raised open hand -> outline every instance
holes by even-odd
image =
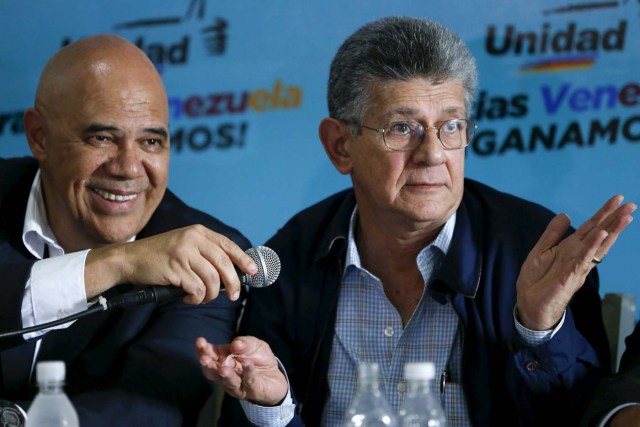
[[[541,331],[552,329],[560,320],[565,309],[573,296],[583,284],[587,275],[607,254],[620,234],[633,219],[631,215],[636,208],[636,204],[630,203],[621,204],[624,197],[617,195],[607,201],[602,208],[568,237],[564,237],[570,225],[570,219],[566,214],[560,214],[553,218],[523,264],[517,282],[517,308],[520,322],[528,329]]]

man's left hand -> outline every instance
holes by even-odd
[[[632,203],[621,204],[624,197],[617,195],[607,201],[599,211],[583,224],[571,235],[563,239],[570,225],[570,218],[564,214],[559,214],[553,218],[523,264],[517,282],[517,309],[519,320],[523,326],[532,330],[541,331],[553,329],[560,320],[573,295],[580,289],[589,273],[606,255],[620,234],[633,219],[631,215],[637,207]]]

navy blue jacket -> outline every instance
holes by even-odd
[[[211,386],[204,378],[194,350],[195,337],[202,336],[215,343],[227,343],[232,337],[240,305],[222,296],[208,304],[195,306],[185,304],[178,300],[98,313],[78,320],[69,328],[48,333],[42,341],[38,360],[63,360],[67,367],[66,391],[76,408],[83,426],[183,426],[195,425],[199,410],[211,391]],[[35,259],[25,248],[21,238],[28,194],[38,165],[32,158],[17,159],[0,159],[0,321],[0,331],[18,330],[22,327],[20,310],[24,287]],[[158,208],[137,238],[142,238],[184,226],[199,223],[227,236],[246,249],[250,244],[240,233],[208,215],[188,207],[168,190]],[[23,342],[19,339],[0,343],[0,399],[19,401],[26,408],[37,390],[33,385],[9,392],[3,381],[13,367],[2,362],[4,351]],[[109,294],[127,291],[132,287],[125,285],[114,288]]]
[[[513,311],[516,300],[515,286],[521,265],[553,216],[551,212],[540,206],[500,192],[472,180],[466,180],[464,195],[459,209],[451,245],[432,286],[435,298],[451,298],[464,328],[462,371],[463,383],[472,423],[477,426],[577,426],[586,395],[609,367],[608,345],[602,321],[597,274],[594,270],[572,300],[563,326],[553,339],[535,348],[528,348],[522,344],[514,325]],[[271,287],[251,291],[241,324],[240,334],[253,335],[267,341],[286,368],[299,412],[290,425],[318,426],[328,392],[327,376],[350,216],[356,203],[352,189],[336,194],[296,215],[266,244],[278,253],[282,261],[282,272],[278,281]],[[221,425],[242,425],[242,415],[233,399],[225,399]]]

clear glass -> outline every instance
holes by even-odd
[[[399,411],[399,425],[402,427],[446,427],[447,423],[444,411],[437,396],[431,391],[430,384],[430,380],[421,379],[407,380],[407,390],[404,401]]]
[[[400,121],[388,123],[384,128],[376,128],[360,125],[364,128],[382,133],[383,139],[386,146],[391,149],[397,151],[409,151],[414,149],[420,145],[424,139],[427,130],[435,130],[439,140],[444,148],[448,150],[463,149],[472,142],[477,126],[473,121],[466,119],[452,119],[444,122],[436,127],[430,126],[425,128],[421,123],[409,121]]]
[[[32,403],[27,413],[26,427],[79,427],[79,422],[77,412],[63,390],[63,382],[48,382],[46,383],[40,383],[40,391]]]
[[[380,390],[379,381],[379,366],[375,363],[367,363],[358,365],[358,387],[355,395],[345,415],[344,427],[398,427],[396,415]]]

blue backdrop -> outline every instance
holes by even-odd
[[[361,25],[382,16],[397,15],[423,16],[437,20],[458,32],[477,56],[480,74],[480,89],[473,115],[479,126],[478,138],[467,150],[467,176],[571,215],[574,224],[580,224],[613,194],[623,193],[629,201],[640,202],[638,156],[640,145],[640,83],[637,70],[640,59],[640,1],[522,0],[406,0],[240,1],[176,0],[172,1],[3,0],[0,7],[0,157],[29,154],[21,123],[22,112],[32,104],[40,71],[50,56],[65,43],[96,33],[117,33],[134,42],[147,53],[161,71],[170,99],[172,150],[170,188],[187,202],[241,229],[256,245],[264,242],[295,212],[348,185],[349,179],[338,174],[326,157],[317,136],[317,124],[327,114],[325,97],[329,63],[342,41]],[[634,267],[640,252],[640,226],[632,224],[600,267],[603,292],[630,292],[640,297]]]

